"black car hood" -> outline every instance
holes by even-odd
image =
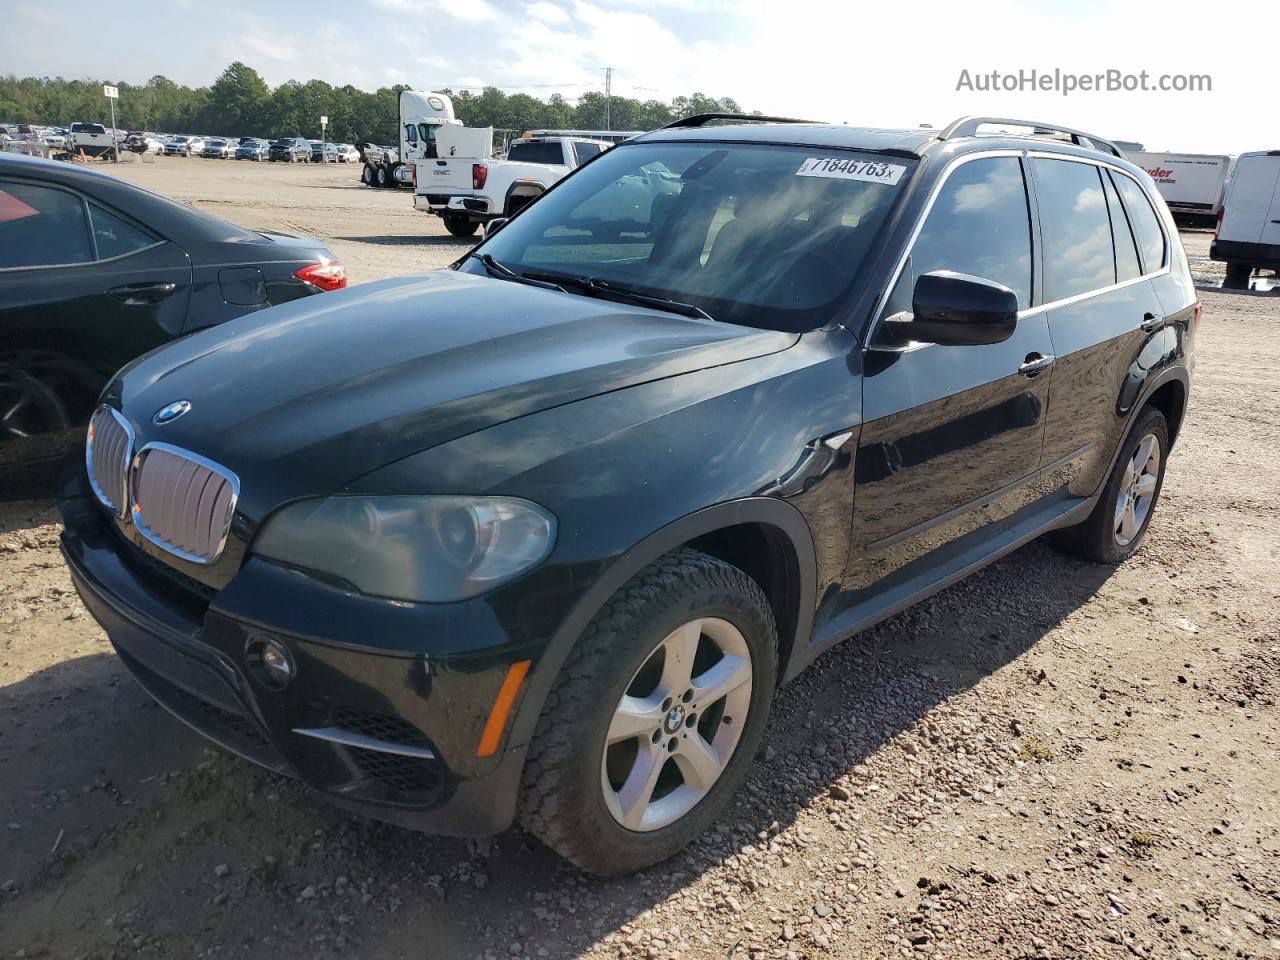
[[[454,271],[384,281],[296,301],[214,327],[150,353],[122,371],[107,392],[135,425],[139,444],[157,440],[193,450],[234,470],[241,480],[241,511],[252,523],[284,500],[329,493],[367,472],[414,453],[495,424],[605,392],[776,352],[793,345],[798,336],[686,317]],[[188,413],[164,426],[152,422],[159,409],[179,399],[192,403]]]

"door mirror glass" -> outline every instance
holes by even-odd
[[[484,236],[487,237],[495,233],[503,227],[508,222],[508,218],[496,218],[487,222],[484,227]]]
[[[901,340],[957,346],[993,344],[1008,340],[1014,332],[1017,320],[1018,296],[1012,289],[996,282],[952,271],[938,270],[919,276],[914,287],[911,312],[887,317],[884,325]]]

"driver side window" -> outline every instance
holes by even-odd
[[[1030,306],[1032,286],[1032,254],[1028,200],[1021,162],[1018,157],[988,157],[966,162],[954,168],[940,190],[922,228],[911,249],[907,262],[881,316],[910,310],[915,279],[933,270],[950,270],[1001,283],[1017,293],[1020,310]]]

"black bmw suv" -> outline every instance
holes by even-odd
[[[1103,139],[1038,123],[996,133],[979,117],[938,130],[884,130],[789,122],[717,124],[721,116],[686,119],[597,155],[444,272],[386,281],[280,307],[194,335],[137,361],[108,385],[92,425],[85,466],[63,488],[63,549],[80,593],[140,682],[176,716],[233,751],[303,780],[338,804],[415,829],[485,835],[519,822],[571,861],[599,874],[632,870],[675,853],[725,810],[757,750],[774,691],[834,645],[1044,533],[1088,560],[1118,563],[1141,545],[1187,404],[1200,307],[1174,225],[1146,175]]]

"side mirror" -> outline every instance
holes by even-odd
[[[1008,340],[1014,333],[1017,321],[1018,302],[1016,293],[1004,285],[974,276],[940,269],[920,276],[913,287],[912,314],[901,313],[886,319],[885,326],[901,340],[957,346],[993,344]]]
[[[509,218],[504,217],[500,217],[486,222],[483,231],[483,236],[486,238],[497,232],[507,223]]]

